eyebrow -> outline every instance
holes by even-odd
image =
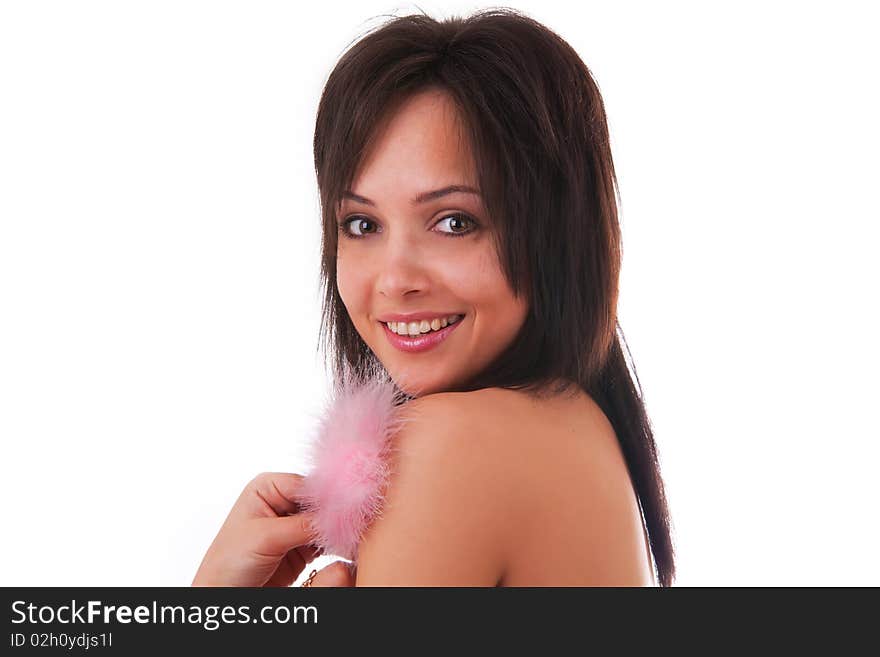
[[[420,193],[410,201],[413,205],[431,201],[453,193],[467,193],[477,195],[481,195],[478,190],[466,185],[450,185],[436,190]],[[371,206],[375,207],[376,203],[365,197],[356,194],[347,189],[341,196],[345,199],[349,199]]]

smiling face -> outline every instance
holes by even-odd
[[[483,370],[512,342],[524,322],[528,310],[525,298],[516,299],[502,272],[492,242],[492,223],[479,194],[449,190],[450,186],[477,188],[475,165],[451,99],[442,91],[431,89],[408,98],[392,116],[359,169],[338,213],[337,288],[356,330],[401,389],[414,397],[448,390]],[[406,338],[393,335],[380,319],[402,314],[430,320],[453,314],[463,316],[451,329],[441,330],[434,337],[447,337],[429,348],[414,350]],[[447,192],[424,197],[437,189]],[[421,342],[432,340],[430,332]],[[409,335],[413,323],[404,330]]]

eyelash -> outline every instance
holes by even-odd
[[[464,232],[443,232],[442,234],[448,237],[458,238],[467,236],[476,231],[479,225],[471,216],[461,212],[454,212],[443,215],[441,219],[437,222],[438,224],[446,219],[453,217],[462,218],[473,225],[474,227]],[[350,232],[346,227],[355,220],[364,220],[372,222],[372,220],[363,215],[350,215],[338,223],[338,227],[344,236],[349,239],[363,239],[368,235],[356,235]]]

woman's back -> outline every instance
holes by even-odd
[[[520,391],[493,388],[464,393],[441,393],[412,401],[415,421],[396,444],[394,470],[384,511],[362,542],[358,562],[358,585],[640,586],[653,584],[648,547],[628,473],[611,426],[590,397],[579,391],[576,396],[535,397]]]
[[[600,585],[623,586],[645,586],[654,584],[647,536],[644,531],[638,505],[614,431],[604,414],[591,398],[580,390],[572,397],[535,398],[524,393],[492,388],[489,404],[497,405],[511,437],[509,461],[525,465],[520,539],[513,550],[500,586]]]

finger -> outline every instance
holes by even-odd
[[[283,560],[289,565],[290,570],[293,574],[293,578],[288,581],[287,584],[293,581],[300,574],[307,564],[314,560],[322,551],[322,549],[313,545],[308,545],[295,548],[287,552]]]
[[[288,587],[300,576],[307,563],[311,562],[322,550],[318,547],[312,546],[301,546],[288,551],[280,561],[274,573],[264,585],[266,587]]]
[[[295,515],[270,518],[258,518],[253,520],[255,529],[253,536],[253,550],[261,555],[283,556],[293,549],[307,546],[314,541],[315,533],[312,523],[313,513],[300,513]]]
[[[298,513],[301,509],[297,501],[297,495],[302,485],[303,478],[300,474],[275,472],[265,472],[256,476],[249,484],[248,489],[254,492],[257,496],[275,515],[280,516],[293,513]]]
[[[306,545],[304,546],[299,546],[288,552],[287,557],[293,566],[299,566],[303,567],[312,561],[323,553],[323,548],[313,545]]]
[[[343,561],[335,561],[318,572],[312,580],[311,587],[354,587],[353,565]]]
[[[301,571],[295,571],[291,564],[286,558],[282,558],[279,562],[274,572],[269,578],[263,586],[266,587],[288,587],[297,578]]]

